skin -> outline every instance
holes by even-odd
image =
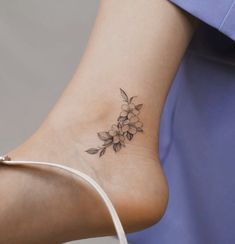
[[[102,0],[100,6],[95,24],[82,59],[74,75],[58,101],[41,126],[27,141],[9,153],[12,159],[19,159],[58,162],[83,171],[94,178],[103,188],[109,196],[118,212],[126,232],[130,232],[140,230],[160,221],[166,209],[169,195],[167,182],[161,167],[158,152],[158,145],[160,118],[169,88],[194,31],[197,25],[196,21],[172,4],[165,0],[148,0],[147,5],[145,0],[128,0],[124,1],[108,0]],[[98,236],[111,235],[115,233],[111,220],[104,205],[97,194],[83,181],[61,171],[44,167],[15,167],[1,166],[0,175],[0,243],[61,243],[67,241]],[[108,150],[102,158],[86,153],[85,150],[101,143],[96,134],[99,131],[108,130],[115,121],[120,112],[121,101],[119,88],[123,88],[130,96],[137,95],[137,101],[144,104],[140,117],[144,125],[144,133],[140,133],[118,153]]]

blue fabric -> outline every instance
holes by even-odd
[[[196,17],[206,23],[212,26],[223,33],[229,36],[230,38],[235,39],[235,1],[233,0],[170,0],[170,1],[183,9]]]
[[[173,0],[175,4],[202,20],[203,24],[196,32],[174,80],[166,101],[161,119],[160,134],[160,153],[161,163],[169,184],[169,200],[168,207],[161,221],[148,229],[128,235],[129,244],[235,244],[235,238],[235,42],[231,39],[235,39],[235,9],[233,1],[227,0]]]

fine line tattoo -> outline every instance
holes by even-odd
[[[135,104],[134,101],[137,96],[133,96],[129,98],[124,90],[120,88],[121,96],[124,102],[121,107],[122,111],[117,119],[117,123],[112,125],[110,131],[103,131],[97,133],[99,139],[103,141],[103,145],[96,148],[91,148],[85,151],[90,154],[95,154],[99,153],[99,158],[105,154],[107,147],[112,146],[114,151],[117,152],[123,147],[125,147],[125,139],[131,141],[134,136],[137,132],[143,132],[143,124],[140,120],[138,116],[143,105],[144,104]]]

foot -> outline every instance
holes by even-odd
[[[167,205],[168,197],[168,192],[167,183],[160,165],[160,162],[156,152],[156,137],[149,127],[147,122],[144,128],[144,132],[136,133],[131,140],[126,139],[124,144],[119,151],[112,145],[107,147],[104,154],[100,154],[99,145],[102,145],[102,141],[97,137],[97,132],[108,130],[116,119],[118,109],[115,105],[108,111],[103,111],[99,116],[95,115],[87,118],[85,122],[78,118],[77,123],[73,122],[56,121],[54,113],[48,117],[38,131],[29,139],[23,144],[8,154],[14,160],[25,160],[44,161],[60,163],[79,170],[91,176],[104,190],[110,198],[115,207],[124,226],[126,232],[130,232],[140,230],[158,222],[164,214]],[[83,197],[80,193],[79,199],[69,196],[68,201],[73,201],[74,206],[81,208],[80,201],[87,208],[85,211],[86,215],[94,220],[89,228],[93,230],[93,235],[107,235],[114,234],[112,225],[107,211],[97,195],[89,187],[85,188]],[[72,214],[69,221],[72,227],[78,226],[81,221],[81,217]],[[82,236],[81,232],[73,237],[75,238],[93,237],[86,233]],[[90,148],[98,148],[96,154],[88,153]],[[80,182],[76,189],[83,188],[86,183]],[[55,195],[51,201],[61,201]],[[98,208],[100,210],[98,220],[93,217],[97,215]],[[101,111],[98,107],[94,107],[94,112]],[[97,202],[95,209],[91,202]],[[112,130],[108,132],[112,135]],[[70,185],[68,188],[75,187]]]

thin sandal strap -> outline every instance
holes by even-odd
[[[88,183],[95,189],[102,199],[108,209],[109,212],[112,218],[113,223],[115,227],[116,231],[120,244],[128,244],[124,230],[120,220],[116,211],[110,199],[98,183],[93,179],[89,176],[82,172],[66,166],[59,164],[48,162],[27,161],[21,161],[23,160],[17,161],[12,161],[10,157],[6,155],[7,156],[1,156],[0,159],[0,164],[11,165],[25,165],[29,164],[34,165],[44,165],[48,166],[62,169],[79,177],[80,177]]]

